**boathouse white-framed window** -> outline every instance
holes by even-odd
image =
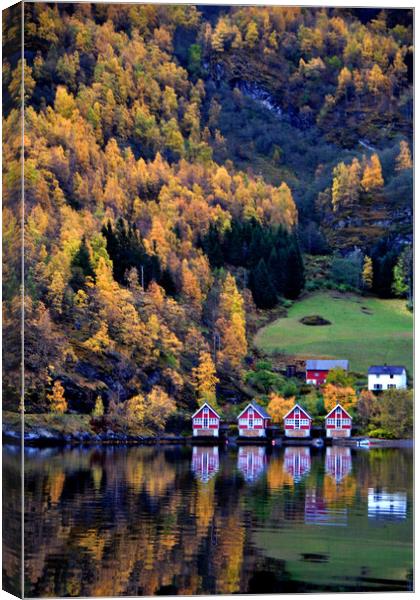
[[[203,426],[204,428],[208,428],[209,414],[208,408],[204,408],[203,411]]]

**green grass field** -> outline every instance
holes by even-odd
[[[403,364],[412,375],[413,351],[413,316],[406,308],[404,300],[385,300],[335,292],[331,291],[311,294],[298,301],[289,309],[287,318],[281,318],[259,330],[254,340],[257,347],[270,354],[279,352],[304,358],[341,358],[350,360],[350,370],[364,373],[371,364]],[[298,322],[301,318],[309,315],[318,315],[330,321],[332,325],[320,326],[309,326]]]

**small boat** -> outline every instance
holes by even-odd
[[[314,440],[313,438],[312,444],[314,447],[321,448],[324,446],[324,440],[321,438],[315,438]]]
[[[362,439],[357,442],[357,446],[360,447],[365,448],[369,448],[371,444],[370,440],[368,439]]]

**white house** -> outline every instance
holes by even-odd
[[[192,418],[193,437],[202,436],[209,436],[218,437],[219,435],[220,417],[214,409],[206,402],[192,415]]]
[[[407,385],[407,377],[405,367],[401,366],[387,365],[381,365],[379,366],[371,366],[368,370],[368,389],[372,391],[380,391],[390,389],[406,389]]]

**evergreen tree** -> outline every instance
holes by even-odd
[[[202,242],[202,246],[204,250],[208,257],[210,264],[214,268],[218,268],[224,265],[224,258],[222,250],[222,244],[221,237],[216,225],[210,224],[209,229]]]
[[[282,248],[278,251],[274,247],[270,254],[267,266],[267,268],[273,284],[276,290],[279,295],[284,295],[285,288],[287,275],[287,263],[286,259],[287,255]]]
[[[294,239],[289,249],[287,259],[287,277],[285,287],[285,297],[292,299],[296,299],[304,288],[305,283],[304,268],[303,261],[297,241]]]
[[[388,298],[392,296],[393,273],[394,267],[397,261],[397,255],[395,250],[391,250],[382,256],[373,256],[373,284],[372,289],[377,295],[384,298]]]
[[[85,236],[83,236],[78,250],[73,258],[71,265],[71,269],[72,275],[70,281],[71,287],[76,291],[84,287],[85,283],[87,277],[95,278],[95,273],[91,259],[91,255]]]
[[[256,267],[251,271],[250,280],[250,288],[252,292],[255,303],[258,308],[262,308],[269,309],[274,307],[277,301],[277,296],[276,291],[266,265],[264,259],[260,259]]]

